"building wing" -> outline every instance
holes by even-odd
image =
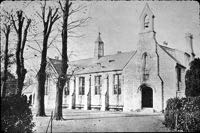
[[[98,59],[94,58],[82,59],[83,60],[72,61],[68,63],[69,65],[68,72],[66,72],[70,75],[71,74],[79,75],[80,74],[86,74],[100,72],[105,72],[112,71],[123,70],[123,68],[127,65],[131,58],[135,55],[136,51],[131,51],[133,52],[124,52],[122,53],[120,52],[116,54],[112,55],[107,55],[102,57]],[[57,72],[60,73],[61,71],[61,61],[59,60],[49,58],[50,61]]]

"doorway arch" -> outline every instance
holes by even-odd
[[[143,86],[141,89],[141,94],[142,104],[142,108],[153,108],[153,89],[147,86]]]

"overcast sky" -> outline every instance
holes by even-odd
[[[155,26],[156,38],[159,44],[161,44],[165,41],[168,42],[168,47],[175,48],[184,51],[186,47],[185,46],[185,33],[189,32],[193,34],[194,39],[193,44],[195,54],[199,57],[200,55],[200,34],[199,11],[199,4],[194,1],[159,1],[155,2],[147,1],[86,1],[82,2],[87,6],[87,10],[84,11],[86,16],[92,18],[88,21],[87,25],[80,30],[85,36],[82,38],[71,38],[69,41],[69,45],[70,51],[74,51],[75,56],[72,56],[72,60],[82,59],[89,58],[93,57],[94,53],[94,42],[97,38],[98,32],[101,32],[101,36],[104,43],[105,55],[110,54],[114,54],[118,51],[126,52],[129,51],[136,50],[136,46],[138,41],[139,25],[139,17],[146,3],[148,3],[150,8],[155,16]],[[40,63],[40,58],[34,58],[34,54],[38,54],[39,53],[30,50],[25,52],[27,57],[26,64],[30,69],[34,59],[34,62]],[[13,8],[17,6],[21,6],[21,2],[13,2],[14,7],[8,6],[8,2],[4,2],[3,7],[9,8]],[[54,57],[60,54],[54,49],[50,49],[47,56]],[[35,2],[31,2],[26,9],[26,14],[34,10],[31,9]],[[10,0],[9,4],[12,2]]]
[[[192,33],[194,37],[194,48],[197,55],[200,55],[200,44],[197,42],[200,42],[200,38],[199,11],[199,6],[197,2],[187,1],[188,2],[182,1],[167,2],[163,1],[159,2],[122,1],[109,2],[105,1],[106,2],[94,2],[91,4],[89,16],[90,16],[94,19],[87,28],[87,33],[88,37],[84,39],[86,41],[76,43],[81,46],[82,55],[89,57],[93,56],[94,42],[97,36],[99,29],[102,34],[102,39],[105,44],[105,53],[110,54],[114,53],[119,50],[126,51],[135,50],[138,41],[139,25],[139,17],[146,3],[148,3],[150,8],[155,16],[155,23],[156,39],[161,45],[164,41],[168,42],[168,46],[174,48],[181,50],[185,50],[185,39],[184,37],[186,32]],[[89,50],[83,50],[88,46]],[[88,54],[88,51],[92,51],[93,52]]]

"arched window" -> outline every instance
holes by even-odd
[[[142,56],[143,64],[142,63],[143,72],[145,73],[146,66],[147,60],[147,52],[144,52]]]
[[[149,26],[149,22],[150,24],[149,20],[149,16],[147,14],[144,18],[144,29],[147,29]]]
[[[142,56],[142,67],[143,81],[144,81],[148,79],[149,75],[147,71],[147,56],[148,56],[147,52],[144,52]]]

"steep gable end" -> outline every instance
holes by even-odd
[[[185,55],[184,52],[174,49],[164,46],[160,45],[157,45],[166,53],[168,53],[166,54],[170,56],[168,57],[170,57],[178,64],[183,67],[186,67],[186,63],[184,59],[185,59]]]

